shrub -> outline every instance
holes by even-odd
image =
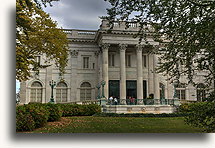
[[[26,109],[26,105],[22,106],[17,106],[16,109],[16,131],[31,131],[35,129],[35,122],[31,114]]]
[[[197,103],[189,104],[188,107],[189,108],[188,111],[189,115],[186,117],[185,118],[185,122],[190,125],[199,127],[204,128],[206,132],[215,132],[215,102],[199,102],[201,103]]]
[[[190,112],[189,104],[187,103],[183,103],[185,104],[181,104],[177,109],[178,112],[183,112],[181,113],[185,112],[183,113]]]
[[[60,106],[56,104],[48,103],[45,105],[47,110],[48,110],[49,114],[48,121],[50,121],[51,122],[60,120],[60,119],[62,115],[62,111]]]
[[[32,116],[34,120],[35,124],[35,128],[43,127],[47,122],[49,117],[49,112],[46,108],[45,105],[37,103],[32,103],[34,104],[29,104],[26,106],[27,110]]]
[[[67,116],[88,116],[92,115],[96,113],[100,113],[101,111],[101,107],[99,105],[93,104],[86,105],[70,104],[60,104],[60,106],[62,110],[63,114],[62,112],[62,116],[66,117]]]

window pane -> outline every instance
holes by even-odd
[[[37,89],[37,102],[42,102],[42,89]]]
[[[110,66],[114,66],[115,65],[114,62],[114,55],[112,55],[112,65]]]
[[[181,100],[185,100],[186,99],[185,94],[185,90],[181,90]]]
[[[131,67],[131,55],[128,55],[128,67]]]
[[[180,98],[181,100],[180,94],[180,90],[176,90],[176,94],[179,100]]]
[[[89,57],[83,57],[83,68],[89,68]]]
[[[145,68],[147,64],[146,61],[147,63],[146,55],[144,55],[143,58],[143,65]]]
[[[33,89],[31,89],[30,102],[36,102],[36,89],[31,88]]]

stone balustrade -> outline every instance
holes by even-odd
[[[97,31],[91,30],[77,30],[71,29],[73,30],[67,29],[62,30],[67,34],[68,38],[74,38],[89,39],[94,39],[96,35]]]
[[[123,21],[117,21],[113,22],[113,30],[124,31],[139,31],[140,24],[139,23],[132,20],[131,20],[127,22]],[[102,20],[102,23],[100,27],[101,30],[106,30],[110,29],[110,25],[108,21],[106,20]],[[144,27],[145,29],[151,31],[153,31],[152,27],[148,24],[145,26]]]

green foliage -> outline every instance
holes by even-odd
[[[149,33],[154,36],[154,40],[160,42],[163,47],[153,51],[160,55],[160,60],[158,72],[168,75],[171,80],[179,79],[182,75],[187,77],[190,83],[194,83],[193,80],[196,74],[197,70],[207,70],[208,73],[206,74],[205,79],[209,86],[215,81],[215,22],[215,1],[199,0],[134,0],[130,1],[126,0],[108,0],[112,6],[110,9],[107,9],[108,16],[106,18],[113,27],[113,21],[120,20],[127,21],[132,18],[133,21],[139,23],[140,30],[136,36],[140,38],[140,42],[144,39],[148,44],[146,36]],[[215,82],[213,87],[215,87]]]
[[[102,108],[98,105],[94,104],[87,105],[67,104],[55,104],[49,103],[45,104],[39,103],[29,103],[29,104],[21,106],[17,106],[16,109],[16,131],[31,131],[35,129],[35,128],[39,128],[45,126],[47,122],[51,122],[60,120],[63,114],[64,117],[69,116],[90,116],[96,113],[100,113]]]
[[[20,81],[29,79],[31,70],[37,71],[41,68],[51,65],[46,63],[54,61],[56,65],[59,69],[60,73],[64,73],[67,62],[68,55],[67,51],[68,45],[68,41],[66,35],[62,30],[57,28],[57,24],[51,19],[49,15],[44,12],[39,5],[41,3],[37,0],[35,0],[36,4],[33,0],[17,0],[16,3],[16,79]],[[47,57],[46,62],[45,60],[46,65],[40,65],[34,60],[37,55],[42,55]],[[42,3],[51,2],[51,0],[46,1],[42,0]]]
[[[60,120],[60,119],[62,116],[62,111],[60,106],[55,104],[49,103],[47,104],[46,105],[46,109],[48,110],[50,114],[49,113],[48,121],[53,122],[51,121],[56,121]]]
[[[70,104],[59,104],[61,108],[63,113],[62,112],[62,116],[66,117],[69,116],[90,116],[96,113],[100,113],[101,111],[101,107],[99,105],[93,104],[86,105]]]
[[[204,128],[205,131],[208,132],[215,132],[215,102],[201,102],[199,103],[187,104],[180,107],[182,112],[184,112],[188,113],[188,116],[185,117],[185,122],[190,125],[197,127]]]
[[[47,110],[45,106],[39,103],[34,103],[32,104],[28,104],[26,107],[26,111],[30,113],[33,118],[33,119],[35,122],[35,128],[37,128],[45,126],[48,120],[49,116],[50,113]]]
[[[35,122],[31,114],[31,113],[26,110],[26,106],[25,105],[23,106],[17,106],[16,109],[16,131],[31,131],[35,129]]]
[[[181,113],[185,113],[188,112],[186,113],[190,112],[190,108],[188,103],[183,103],[185,104],[181,104],[178,108],[177,111]]]

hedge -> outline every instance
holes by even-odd
[[[31,112],[26,111],[26,106],[17,106],[16,109],[16,131],[31,131],[35,129],[35,122],[31,114],[29,113]]]
[[[198,102],[200,103],[186,104],[179,107],[179,111],[181,111],[183,113],[188,113],[188,116],[185,117],[185,122],[190,125],[197,127],[205,128],[203,129],[207,132],[215,132],[215,102]]]
[[[95,104],[84,105],[72,104],[59,104],[60,108],[61,106],[62,111],[62,115],[63,117],[72,116],[90,116],[96,113],[100,113],[101,111],[101,107],[99,105]]]
[[[50,122],[60,120],[63,115],[64,117],[71,116],[90,116],[96,113],[100,113],[102,108],[98,105],[94,104],[85,105],[69,104],[55,104],[49,103],[45,104],[39,103],[29,103],[29,104],[16,107],[16,131],[31,131],[37,128],[45,126],[47,122]]]

